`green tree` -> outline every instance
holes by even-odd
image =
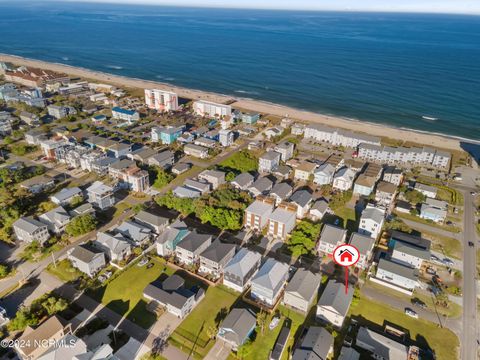
[[[97,222],[94,216],[90,214],[81,215],[76,217],[66,226],[65,230],[68,235],[73,236],[77,236],[85,234],[96,229]]]
[[[56,313],[64,310],[68,307],[68,303],[65,299],[61,298],[57,298],[53,296],[51,296],[44,300],[41,304],[41,305],[46,311],[49,316],[50,316]]]
[[[424,195],[420,192],[416,190],[408,190],[405,194],[405,198],[411,203],[417,205],[415,204],[422,203],[425,199],[425,195]]]
[[[268,313],[262,309],[257,314],[257,325],[260,329],[261,334],[263,335],[265,330],[268,318]]]
[[[168,172],[163,169],[157,167],[155,170],[156,174],[156,176],[155,180],[153,184],[153,187],[160,189],[162,188],[171,182],[175,177],[174,175]]]
[[[231,171],[229,171],[225,176],[225,180],[228,182],[230,182],[234,180],[235,178],[235,173]]]
[[[321,225],[312,223],[308,221],[304,220],[299,223],[294,230],[291,235],[290,239],[288,240],[287,247],[295,258],[302,255],[311,254],[315,248],[315,245],[320,233]]]
[[[0,264],[0,279],[3,278],[4,278],[9,275],[10,271],[9,267],[3,264]]]
[[[189,198],[181,198],[175,197],[170,190],[168,193],[162,196],[156,198],[155,200],[159,206],[164,206],[170,209],[174,209],[180,212],[182,215],[187,216],[195,212],[195,207],[194,200]]]
[[[29,308],[25,307],[21,307],[16,313],[14,318],[8,323],[7,327],[9,331],[17,331],[24,330],[28,326],[33,326],[39,324],[39,319],[36,314],[31,312]]]

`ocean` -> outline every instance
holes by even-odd
[[[364,13],[210,9],[108,4],[62,3],[58,2],[34,3],[20,2],[0,2],[0,52],[138,78],[161,81],[180,86],[272,102],[310,111],[405,128],[471,139],[480,140],[480,17],[455,15]]]

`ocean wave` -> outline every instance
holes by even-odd
[[[173,81],[176,79],[173,77],[167,77],[165,78],[164,79],[164,80],[169,81]]]
[[[235,93],[245,94],[254,95],[259,95],[259,92],[255,91],[239,90],[234,90]]]
[[[123,68],[122,66],[112,65],[106,65],[106,67],[111,69],[118,70],[122,70]]]
[[[71,59],[69,57],[63,56],[65,57],[60,58],[65,61],[69,61]]]

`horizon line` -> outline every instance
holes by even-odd
[[[385,9],[381,8],[371,9],[349,8],[314,8],[308,7],[294,8],[290,7],[244,6],[233,5],[229,6],[211,5],[207,4],[203,5],[199,4],[176,4],[168,2],[162,3],[157,3],[147,0],[142,0],[135,2],[116,0],[28,0],[24,1],[4,0],[0,0],[0,3],[10,3],[17,5],[31,3],[69,3],[96,4],[127,5],[134,6],[136,5],[158,7],[187,8],[213,9],[250,10],[289,11],[326,12],[359,13],[374,13],[397,14],[453,15],[474,16],[480,16],[480,10],[477,12],[451,11],[443,10],[427,10]]]

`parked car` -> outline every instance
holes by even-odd
[[[414,310],[407,308],[405,308],[405,314],[416,319],[418,319],[418,315]]]
[[[452,260],[448,258],[443,258],[442,261],[445,265],[451,266],[455,265],[454,264],[453,260]]]
[[[471,241],[468,241],[468,243],[469,247],[473,247],[474,245],[475,244]]]
[[[153,263],[149,263],[146,268],[149,269],[153,267],[155,265]]]
[[[421,308],[425,308],[427,307],[425,303],[422,301],[418,299],[412,299],[412,303],[413,305]]]
[[[141,267],[147,264],[150,261],[146,258],[142,258],[138,263],[137,266]]]
[[[430,260],[437,262],[440,262],[440,259],[435,255],[431,254]]]
[[[434,275],[436,274],[436,272],[434,268],[432,267],[427,267],[426,270],[427,274]]]

